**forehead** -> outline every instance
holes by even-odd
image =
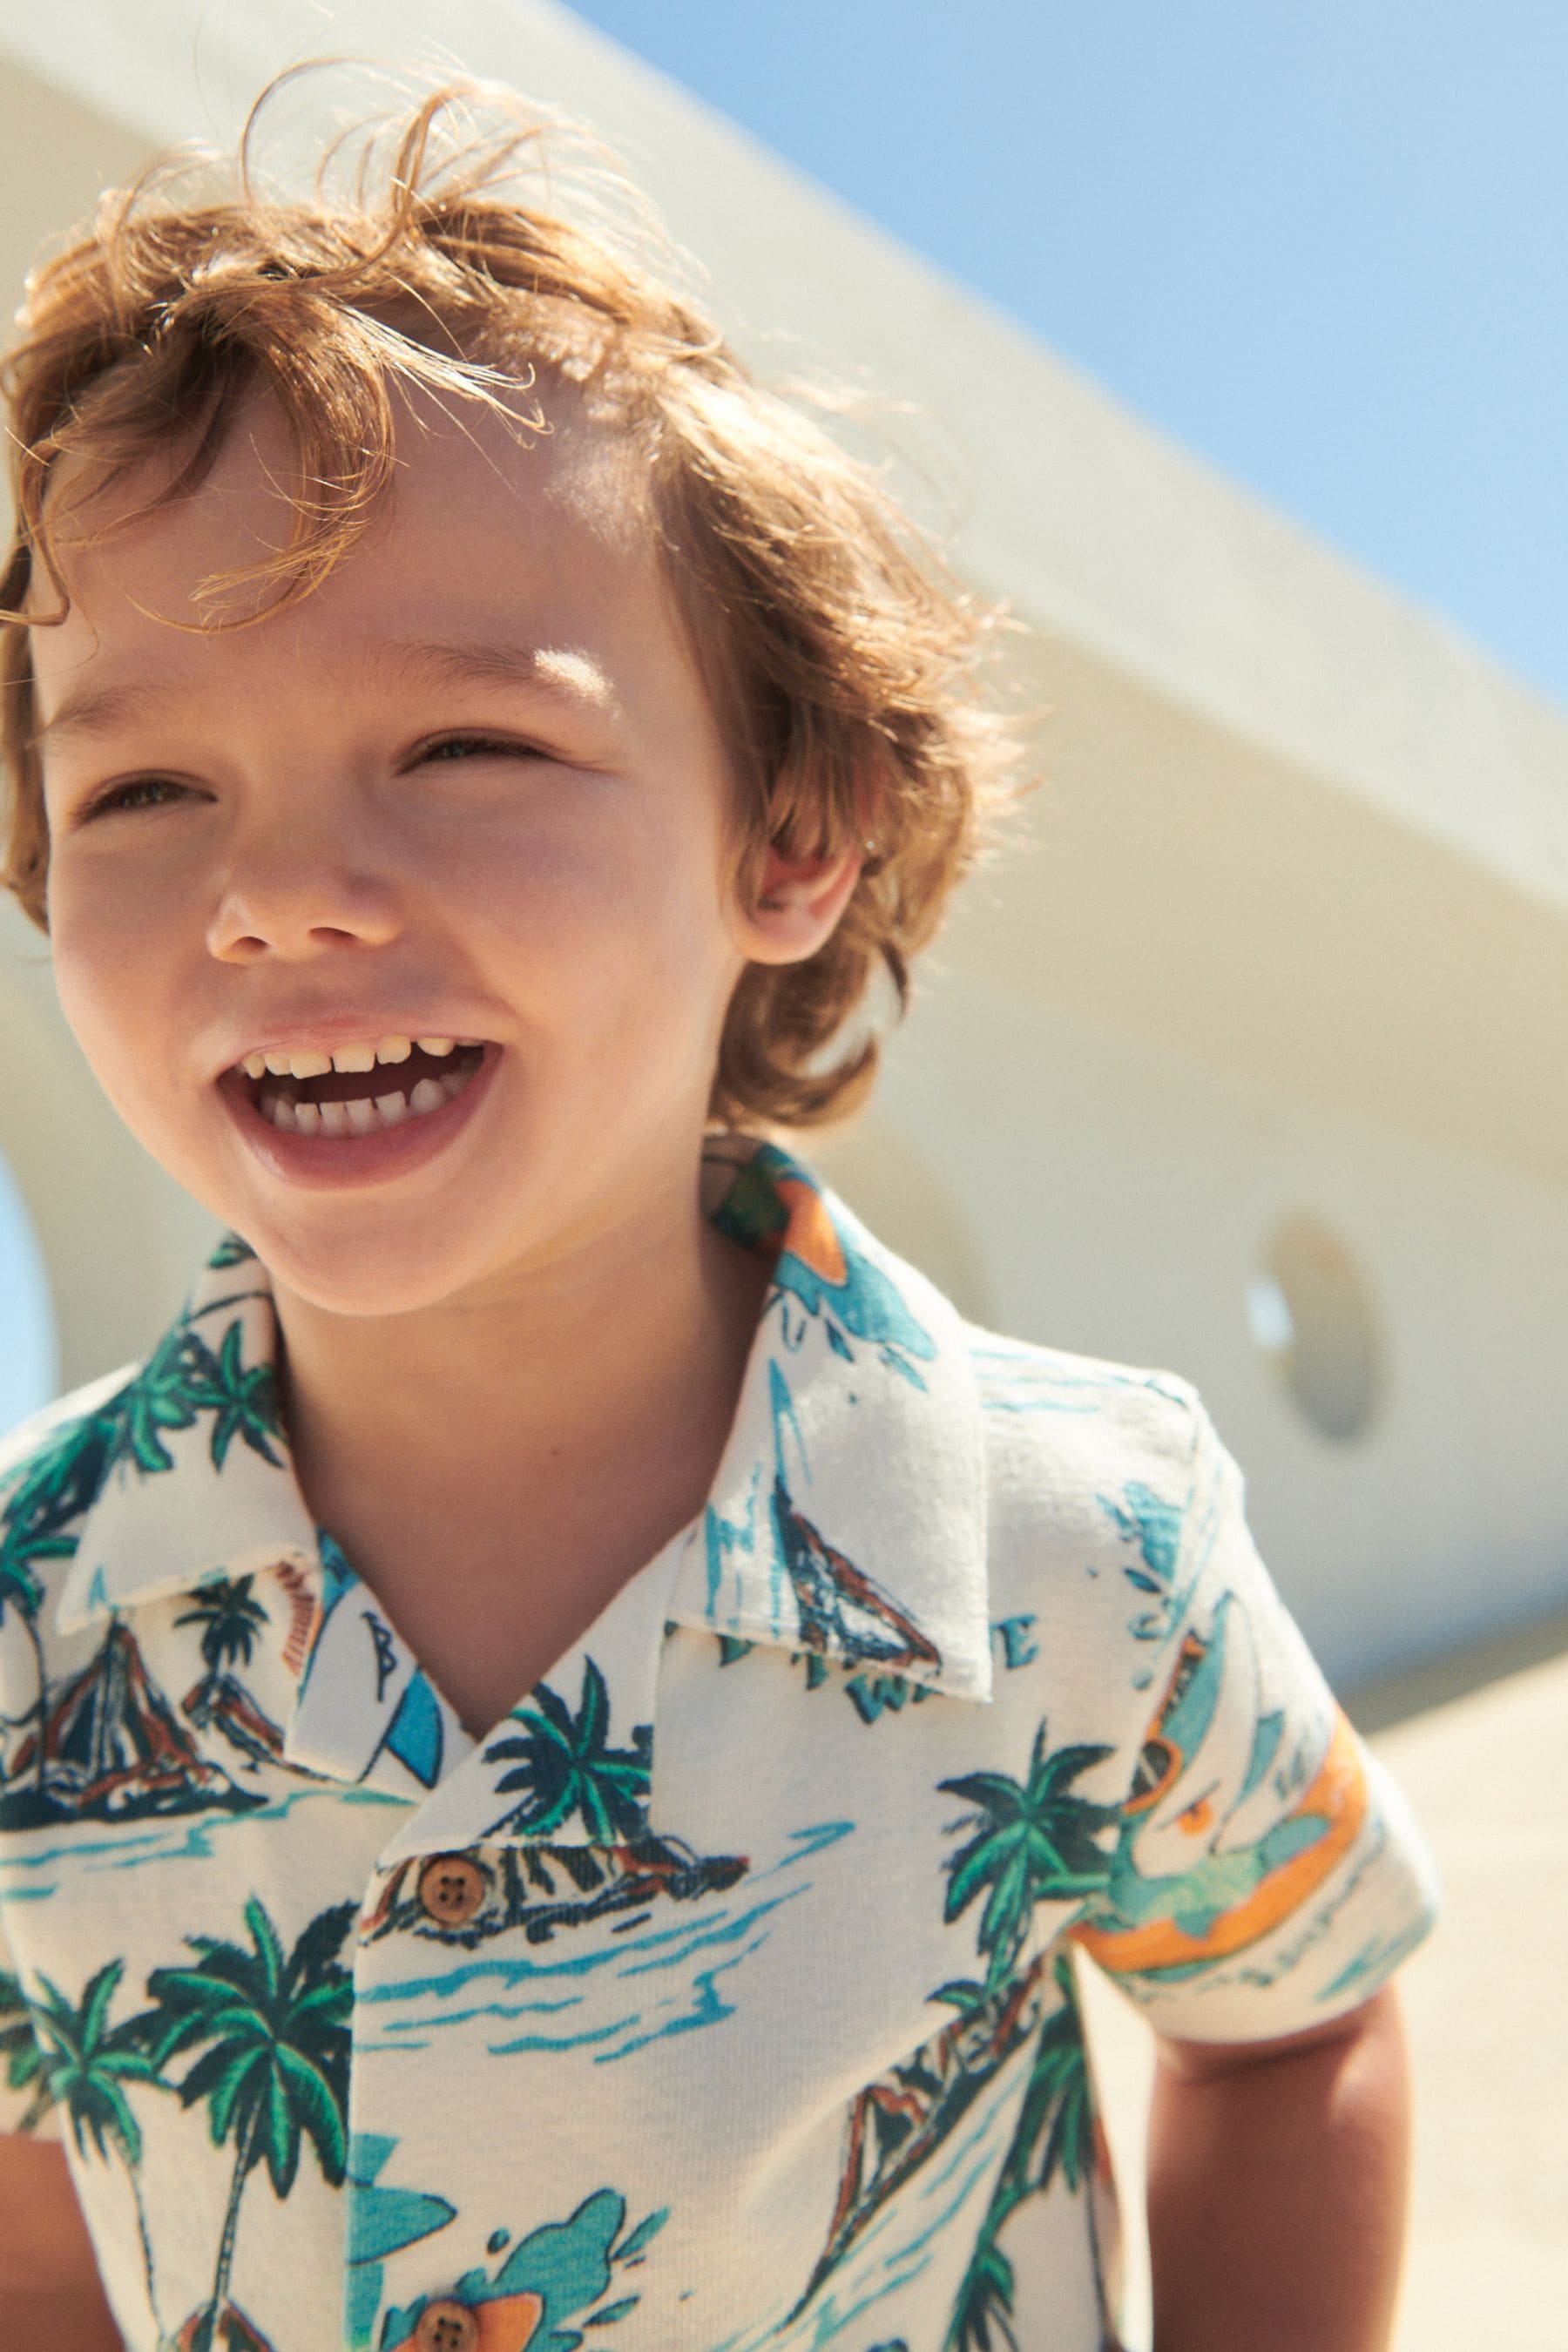
[[[520,395],[516,417],[415,388],[394,387],[393,481],[361,537],[314,593],[245,627],[211,630],[213,581],[275,557],[298,535],[297,459],[282,413],[268,395],[247,395],[199,488],[157,505],[188,450],[173,444],[167,459],[102,483],[79,468],[51,487],[56,553],[70,605],[64,623],[30,632],[41,719],[47,722],[61,695],[132,677],[150,662],[161,672],[228,671],[250,662],[340,657],[349,641],[530,628],[552,644],[668,627],[646,471],[631,436],[610,421],[590,416],[574,385],[552,382],[535,403]],[[230,622],[258,614],[278,591],[252,583],[226,593],[215,612]],[[55,602],[47,583],[35,580],[28,600],[35,610]],[[535,432],[522,419],[542,409],[547,429]]]

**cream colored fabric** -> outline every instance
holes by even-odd
[[[468,2305],[485,2352],[566,2352],[582,2342],[681,2352],[842,2343],[853,2352],[929,2352],[1015,2336],[1033,2352],[1096,2352],[1114,2298],[1116,2220],[1065,1955],[1076,1937],[1168,2033],[1226,2040],[1289,2033],[1363,2000],[1425,1931],[1434,1910],[1430,1865],[1396,1791],[1345,1725],[1247,1539],[1236,1473],[1186,1384],[979,1333],[783,1152],[726,1142],[708,1172],[711,1215],[774,1270],[730,1442],[705,1512],[648,1563],[509,1717],[476,1744],[298,1491],[277,1406],[274,1322],[264,1269],[230,1235],[148,1362],[56,1406],[0,1451],[0,1708],[5,1719],[0,1829],[10,2128],[51,2091],[112,2303],[132,2352],[176,2337],[300,2352],[407,2345],[430,2301]]]

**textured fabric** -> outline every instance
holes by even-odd
[[[481,2352],[701,2351],[842,2343],[848,2352],[931,2352],[1016,2340],[1036,2352],[1095,2352],[1111,2326],[1117,2221],[1074,1997],[1075,1941],[1169,2034],[1236,2041],[1292,2032],[1362,2002],[1427,1928],[1431,1867],[1395,1790],[1345,1724],[1247,1539],[1235,1471],[1187,1385],[980,1333],[783,1152],[724,1139],[704,1171],[710,1215],[773,1265],[735,1421],[710,1501],[493,1731],[476,1744],[298,1491],[278,1410],[275,1321],[263,1268],[231,1234],[153,1355],[37,1416],[0,1451],[0,1877],[2,2123],[63,2136],[117,2319],[133,2352],[170,2340],[297,2352],[406,2345],[433,2299],[471,2306]]]

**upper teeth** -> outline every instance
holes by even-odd
[[[387,1036],[374,1043],[361,1041],[337,1048],[330,1054],[319,1048],[259,1050],[245,1055],[242,1066],[249,1078],[258,1079],[266,1074],[306,1078],[322,1075],[331,1070],[347,1074],[369,1071],[379,1064],[397,1064],[408,1059],[415,1041],[423,1051],[439,1057],[452,1053],[458,1041],[448,1037],[421,1037],[412,1042],[408,1036]]]

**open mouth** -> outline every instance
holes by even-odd
[[[413,1044],[404,1059],[361,1072],[332,1070],[305,1077],[267,1072],[256,1078],[237,1072],[238,1082],[262,1118],[282,1133],[343,1138],[372,1135],[436,1113],[467,1089],[485,1060],[484,1045],[457,1045],[441,1055]]]

